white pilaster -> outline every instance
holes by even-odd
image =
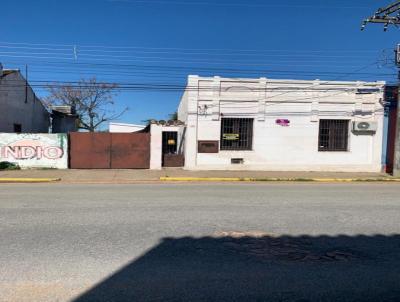
[[[312,88],[313,90],[312,95],[313,97],[311,107],[311,116],[310,121],[313,122],[318,122],[319,120],[319,105],[320,91],[319,93],[320,86],[320,82],[321,81],[317,80],[313,82],[313,86]]]
[[[155,170],[161,170],[162,168],[162,125],[152,124],[150,126],[150,158],[150,169]]]
[[[265,78],[260,78],[259,82],[258,101],[258,121],[265,121],[266,100],[267,94],[267,79]]]
[[[199,80],[198,76],[189,76],[188,81],[188,107],[187,128],[185,138],[185,168],[192,168],[196,167],[197,159],[197,137],[198,115],[198,107],[199,85]]]
[[[212,120],[216,121],[220,120],[220,97],[221,81],[219,76],[215,76],[214,79],[212,86],[213,91],[212,110]]]

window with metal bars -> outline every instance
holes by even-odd
[[[220,150],[252,150],[253,130],[253,119],[249,118],[221,118],[221,139]]]
[[[319,125],[319,144],[318,151],[348,151],[348,142],[349,124],[349,120],[330,120],[326,119],[324,120],[320,120]]]

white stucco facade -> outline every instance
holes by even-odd
[[[184,142],[185,164],[186,169],[294,171],[332,171],[355,172],[380,172],[382,167],[383,126],[384,118],[384,82],[359,82],[280,80],[262,78],[256,79],[234,79],[226,78],[189,76],[187,87],[183,95],[178,111],[178,118],[186,124]],[[198,153],[198,141],[218,141],[221,148],[221,122],[222,118],[249,118],[253,120],[251,150],[243,151],[230,150],[226,151],[221,150],[217,153]],[[319,126],[322,119],[348,121],[347,151],[319,151]],[[378,126],[376,131],[363,133],[352,131],[352,126],[355,121],[371,122]],[[242,159],[242,164],[232,164],[232,158]],[[279,119],[290,121],[289,125],[278,124]]]

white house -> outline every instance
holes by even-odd
[[[178,118],[186,124],[183,146],[186,169],[262,170],[277,171],[307,171],[380,172],[382,168],[382,155],[384,119],[384,82],[365,82],[281,80],[263,78],[247,79],[189,76],[187,86],[179,106]]]
[[[131,124],[124,123],[120,123],[110,122],[109,125],[109,132],[112,133],[130,133],[137,132],[142,130],[147,126],[143,125]]]

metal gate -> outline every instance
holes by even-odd
[[[150,169],[150,133],[70,133],[70,169]]]

